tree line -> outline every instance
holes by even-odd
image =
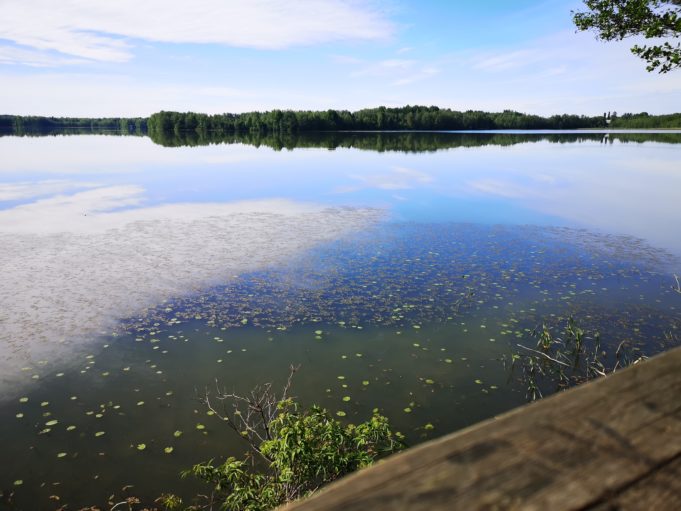
[[[510,129],[569,129],[606,127],[604,116],[591,117],[565,114],[545,117],[520,113],[511,110],[495,113],[472,110],[458,111],[430,106],[406,106],[399,108],[379,107],[352,112],[345,110],[308,111],[276,110],[235,114],[228,113],[212,115],[189,112],[184,113],[163,111],[153,114],[148,121],[148,133],[160,132],[164,133],[190,131],[241,132],[245,131],[292,133],[312,131],[367,130],[487,130]]]
[[[147,118],[140,117],[130,118],[115,117],[111,118],[85,118],[63,117],[30,116],[0,115],[0,131],[9,132],[20,135],[33,132],[48,132],[52,130],[68,129],[93,130],[115,130],[140,134],[147,132]]]
[[[677,128],[681,127],[681,113],[670,114],[666,115],[651,115],[646,112],[636,114],[626,113],[621,116],[617,116],[613,117],[610,123],[610,127],[617,128],[623,128],[634,129],[638,128],[649,129],[659,128],[664,129]]]
[[[164,111],[153,114],[148,118],[139,117],[133,118],[84,118],[0,115],[0,133],[23,134],[34,132],[48,132],[61,129],[98,130],[111,130],[131,134],[148,134],[158,140],[169,134],[194,133],[262,133],[294,134],[309,132],[334,131],[378,131],[461,130],[465,131],[496,130],[543,130],[615,128],[681,128],[681,113],[662,115],[650,115],[646,113],[616,115],[609,112],[596,116],[588,116],[565,114],[545,117],[508,110],[501,112],[486,112],[474,110],[458,111],[430,106],[406,106],[399,108],[378,107],[351,112],[346,110],[309,111],[275,110],[262,112],[230,113],[212,115],[192,112],[176,112]]]

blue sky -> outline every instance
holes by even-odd
[[[118,0],[111,2],[84,0],[1,0],[0,5],[0,113],[89,116],[146,115],[159,110],[231,112],[277,108],[312,109],[340,108],[353,109],[383,105],[425,104],[460,109],[498,110],[508,108],[537,114],[570,113],[597,114],[604,111],[664,113],[681,110],[681,70],[664,75],[646,73],[644,63],[628,52],[633,40],[607,44],[596,41],[592,34],[574,33],[570,11],[582,8],[580,0],[481,0],[475,1],[347,0],[251,0],[238,2],[225,0]]]

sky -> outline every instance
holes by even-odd
[[[541,115],[564,113],[599,115],[606,111],[664,113],[681,112],[681,70],[662,75],[645,71],[645,63],[629,52],[633,39],[617,43],[601,43],[590,33],[576,33],[570,12],[584,8],[580,0],[191,0],[59,0],[0,0],[0,114],[75,116],[145,116],[161,110],[219,113],[274,109],[356,109],[379,106],[434,105],[461,110],[476,109],[494,111],[509,109]]]

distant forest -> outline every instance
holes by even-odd
[[[95,131],[104,130],[115,130],[131,133],[143,134],[147,132],[147,118],[77,118],[61,117],[27,116],[0,115],[0,131],[11,132],[15,134],[21,134],[35,132],[46,132],[57,129],[91,130]]]
[[[33,131],[47,131],[55,129],[65,129],[118,130],[132,134],[147,134],[159,140],[163,135],[185,133],[269,133],[290,134],[321,131],[342,131],[467,130],[545,130],[611,128],[681,128],[681,113],[665,115],[650,115],[646,113],[617,115],[615,111],[592,117],[565,114],[546,117],[521,113],[509,110],[498,113],[468,110],[464,112],[430,106],[406,106],[399,108],[389,108],[383,107],[359,110],[355,112],[343,110],[309,111],[275,110],[270,111],[212,115],[189,112],[158,112],[147,118],[70,118],[0,115],[0,131],[21,134]]]
[[[190,131],[227,133],[232,132],[292,133],[315,131],[407,130],[494,130],[611,128],[662,128],[681,127],[681,113],[662,116],[651,116],[646,113],[617,115],[609,112],[599,116],[591,117],[565,114],[546,117],[525,114],[509,110],[497,113],[470,110],[463,112],[435,107],[408,106],[400,108],[390,108],[382,107],[351,112],[343,110],[307,111],[274,110],[267,112],[252,112],[240,114],[224,114],[212,115],[192,113],[160,112],[152,115],[148,120],[149,134]]]

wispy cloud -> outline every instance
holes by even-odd
[[[506,71],[512,69],[529,65],[537,60],[537,55],[535,51],[531,50],[520,50],[518,51],[507,52],[485,56],[484,54],[478,57],[478,61],[474,63],[473,68],[491,71]]]
[[[365,61],[354,56],[344,55],[332,55],[331,58],[335,63],[352,65],[361,64]]]
[[[2,15],[0,19],[0,37],[25,47],[40,50],[53,50],[63,54],[98,61],[122,62],[132,59],[134,40],[176,43],[204,43],[263,49],[282,49],[295,46],[346,40],[377,40],[389,38],[393,32],[393,26],[376,7],[348,0],[251,0],[247,2],[216,0],[196,0],[189,2],[178,0],[117,0],[113,2],[95,2],[88,0],[63,0],[57,6],[51,0],[7,0],[2,3]]]
[[[0,64],[20,64],[35,67],[54,67],[68,65],[81,64],[88,61],[82,59],[65,57],[61,55],[56,55],[52,52],[21,48],[9,46],[0,46]]]
[[[411,84],[412,83],[421,81],[432,77],[440,73],[440,70],[435,67],[427,66],[422,68],[416,72],[408,76],[395,80],[392,84],[398,86]]]
[[[388,59],[379,62],[378,66],[385,69],[399,69],[401,70],[410,69],[417,63],[413,60],[399,59]]]
[[[350,193],[365,189],[396,190],[408,190],[431,183],[434,179],[430,174],[417,170],[404,167],[394,167],[388,173],[382,174],[353,174],[348,177],[362,184],[339,187],[335,189],[335,193]]]
[[[6,201],[19,200],[66,192],[74,189],[91,188],[97,186],[93,183],[62,180],[45,180],[47,181],[31,182],[5,183],[0,183],[0,201]]]
[[[354,78],[359,77],[375,77],[383,79],[385,83],[395,86],[401,86],[424,80],[434,76],[440,73],[440,69],[432,65],[426,64],[414,59],[391,58],[382,60],[370,62],[366,62],[360,61],[361,67],[352,72],[350,76]]]

